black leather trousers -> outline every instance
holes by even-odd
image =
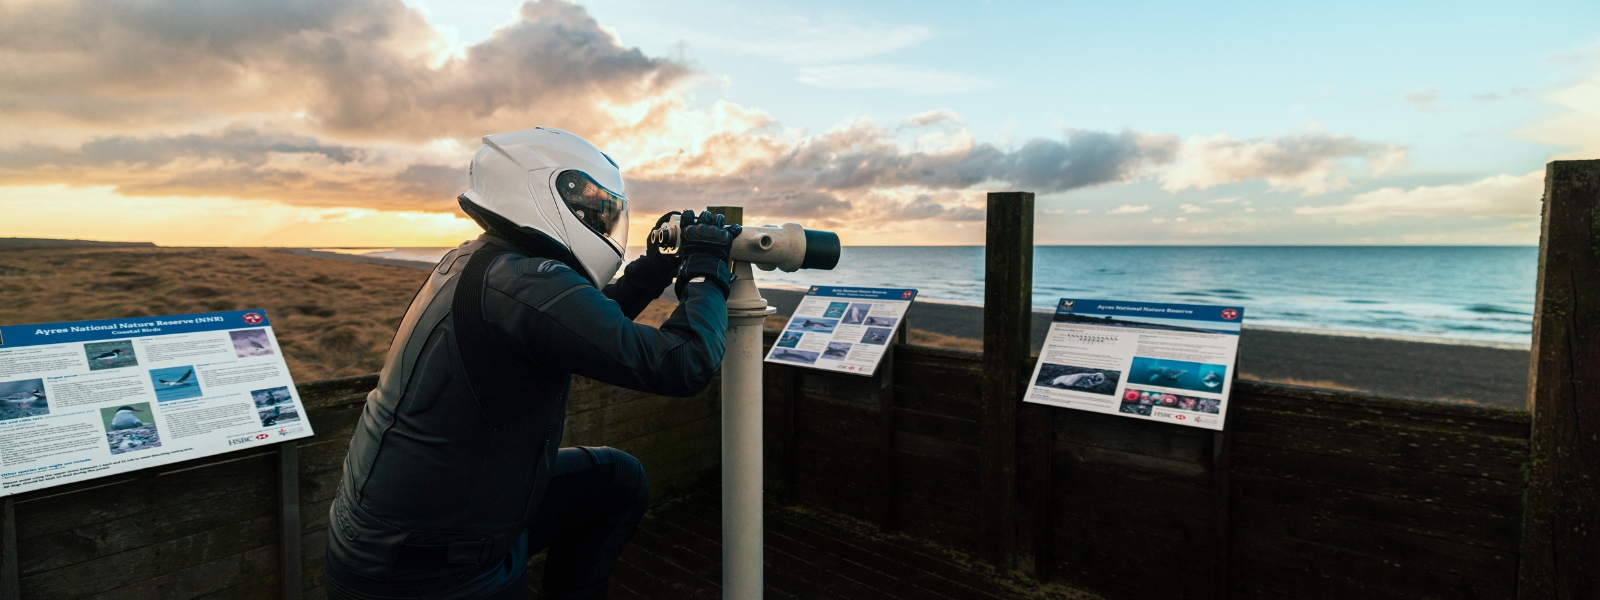
[[[559,449],[549,485],[530,525],[502,562],[491,566],[491,570],[515,575],[497,590],[484,590],[483,598],[496,600],[528,598],[525,566],[530,556],[548,549],[541,585],[540,600],[597,600],[605,598],[612,568],[637,527],[647,507],[649,492],[645,473],[637,458],[609,447],[577,447]],[[334,600],[373,598],[361,590],[347,588],[330,579],[326,584],[327,597]],[[483,572],[464,575],[463,580],[506,580]]]

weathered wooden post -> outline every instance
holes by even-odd
[[[278,460],[280,515],[280,549],[282,596],[283,600],[298,600],[302,597],[301,530],[298,449],[298,441],[289,441],[278,444]]]
[[[1016,477],[1017,413],[1026,377],[1018,367],[1028,359],[1031,346],[1031,315],[1034,194],[1030,192],[996,192],[988,194],[986,224],[983,383],[980,436],[980,525],[982,557],[998,569],[1013,569],[1016,543]]]
[[[1547,168],[1529,386],[1528,407],[1532,415],[1529,481],[1525,507],[1518,597],[1525,600],[1593,598],[1600,585],[1600,160],[1550,162]]]
[[[17,532],[15,512],[15,495],[5,497],[3,503],[3,541],[0,541],[4,556],[0,560],[0,585],[0,599],[8,600],[21,598],[20,589],[19,561],[17,555]]]

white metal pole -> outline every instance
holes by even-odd
[[[763,596],[763,536],[762,329],[765,316],[774,312],[755,286],[751,264],[737,261],[734,265],[735,278],[728,301],[729,322],[726,351],[722,371],[722,457],[723,599],[728,600],[760,600]]]

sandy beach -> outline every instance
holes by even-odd
[[[306,381],[378,371],[396,325],[431,264],[297,249],[18,246],[0,244],[0,324],[20,324],[211,311],[250,307],[267,309],[296,380]],[[1528,350],[1444,343],[1245,328],[1238,367],[1241,378],[1363,392],[1394,398],[1465,403],[1520,408],[1524,405],[1528,363]],[[913,343],[969,350],[981,350],[982,307],[920,301],[909,314]],[[804,295],[796,290],[768,289],[763,293],[779,313],[769,325],[777,328]],[[639,322],[660,324],[674,305],[669,293],[639,318]],[[1034,347],[1041,345],[1051,315],[1035,313]]]

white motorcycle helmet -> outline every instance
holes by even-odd
[[[609,282],[622,263],[627,240],[629,209],[619,168],[614,161],[582,138],[564,131],[544,127],[484,136],[483,145],[475,155],[470,170],[471,188],[458,198],[463,210],[484,228],[504,237],[526,252],[558,260],[584,274],[599,287]]]

